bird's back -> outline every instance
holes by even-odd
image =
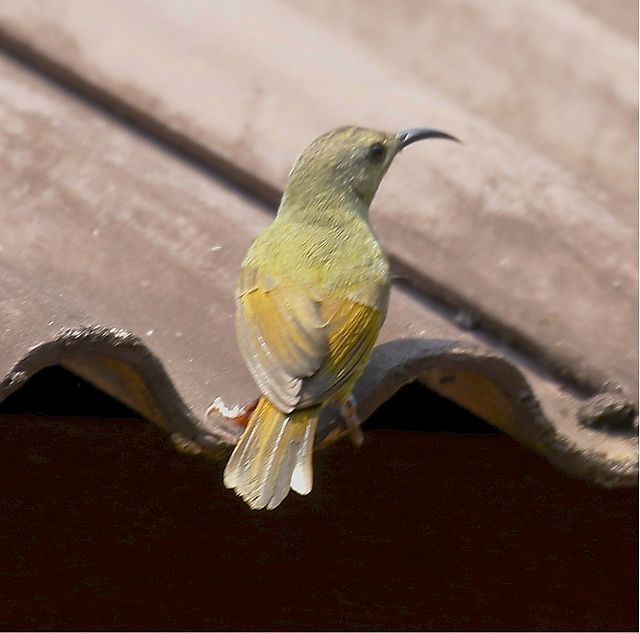
[[[349,298],[376,309],[385,316],[390,285],[390,271],[387,258],[370,226],[364,220],[350,223],[346,226],[330,224],[281,222],[277,218],[254,242],[243,264],[260,270],[273,278],[274,283],[292,283],[320,302],[328,296]]]

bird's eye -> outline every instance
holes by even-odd
[[[372,162],[379,163],[383,161],[385,157],[386,151],[385,146],[379,143],[374,143],[369,149],[368,153],[368,157]]]

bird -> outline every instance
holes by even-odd
[[[257,401],[243,410],[246,425],[224,469],[224,486],[235,491],[252,509],[276,509],[292,489],[303,496],[311,491],[313,483],[312,453],[317,422],[323,407],[336,404],[357,439],[360,427],[351,391],[364,370],[386,315],[391,283],[390,263],[370,223],[369,208],[384,175],[399,152],[416,141],[437,138],[459,141],[450,134],[429,128],[414,128],[392,133],[353,126],[336,128],[318,137],[299,155],[289,175],[275,219],[253,242],[242,264],[236,295],[236,334],[240,352],[261,394]]]

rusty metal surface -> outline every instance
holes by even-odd
[[[4,230],[0,238],[0,400],[5,398],[41,368],[59,363],[126,403],[166,429],[186,451],[225,452],[218,427],[203,418],[207,405],[219,394],[229,402],[244,402],[254,396],[254,386],[238,355],[233,333],[233,292],[240,261],[254,235],[271,220],[273,211],[217,179],[216,175],[188,162],[7,58],[0,58],[0,185]],[[637,479],[637,454],[632,424],[633,408],[623,394],[606,393],[607,404],[556,380],[534,362],[488,336],[462,328],[448,311],[400,283],[393,291],[389,317],[373,360],[358,387],[361,414],[365,416],[404,384],[416,379],[476,412],[565,471],[605,485],[634,485]],[[319,442],[333,440],[341,431],[334,419],[324,419]],[[428,417],[429,411],[416,411],[416,416]]]

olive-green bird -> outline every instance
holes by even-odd
[[[349,399],[355,383],[363,371],[386,315],[390,285],[389,263],[370,224],[369,206],[393,158],[406,146],[421,139],[435,138],[458,139],[433,129],[412,129],[393,134],[355,127],[343,127],[320,136],[299,157],[289,177],[275,221],[257,237],[243,262],[237,295],[236,330],[241,353],[262,394],[224,471],[224,483],[255,509],[277,507],[291,489],[303,495],[312,490],[312,454],[316,425],[321,409],[330,402],[338,403],[345,416],[353,418],[354,412]]]

